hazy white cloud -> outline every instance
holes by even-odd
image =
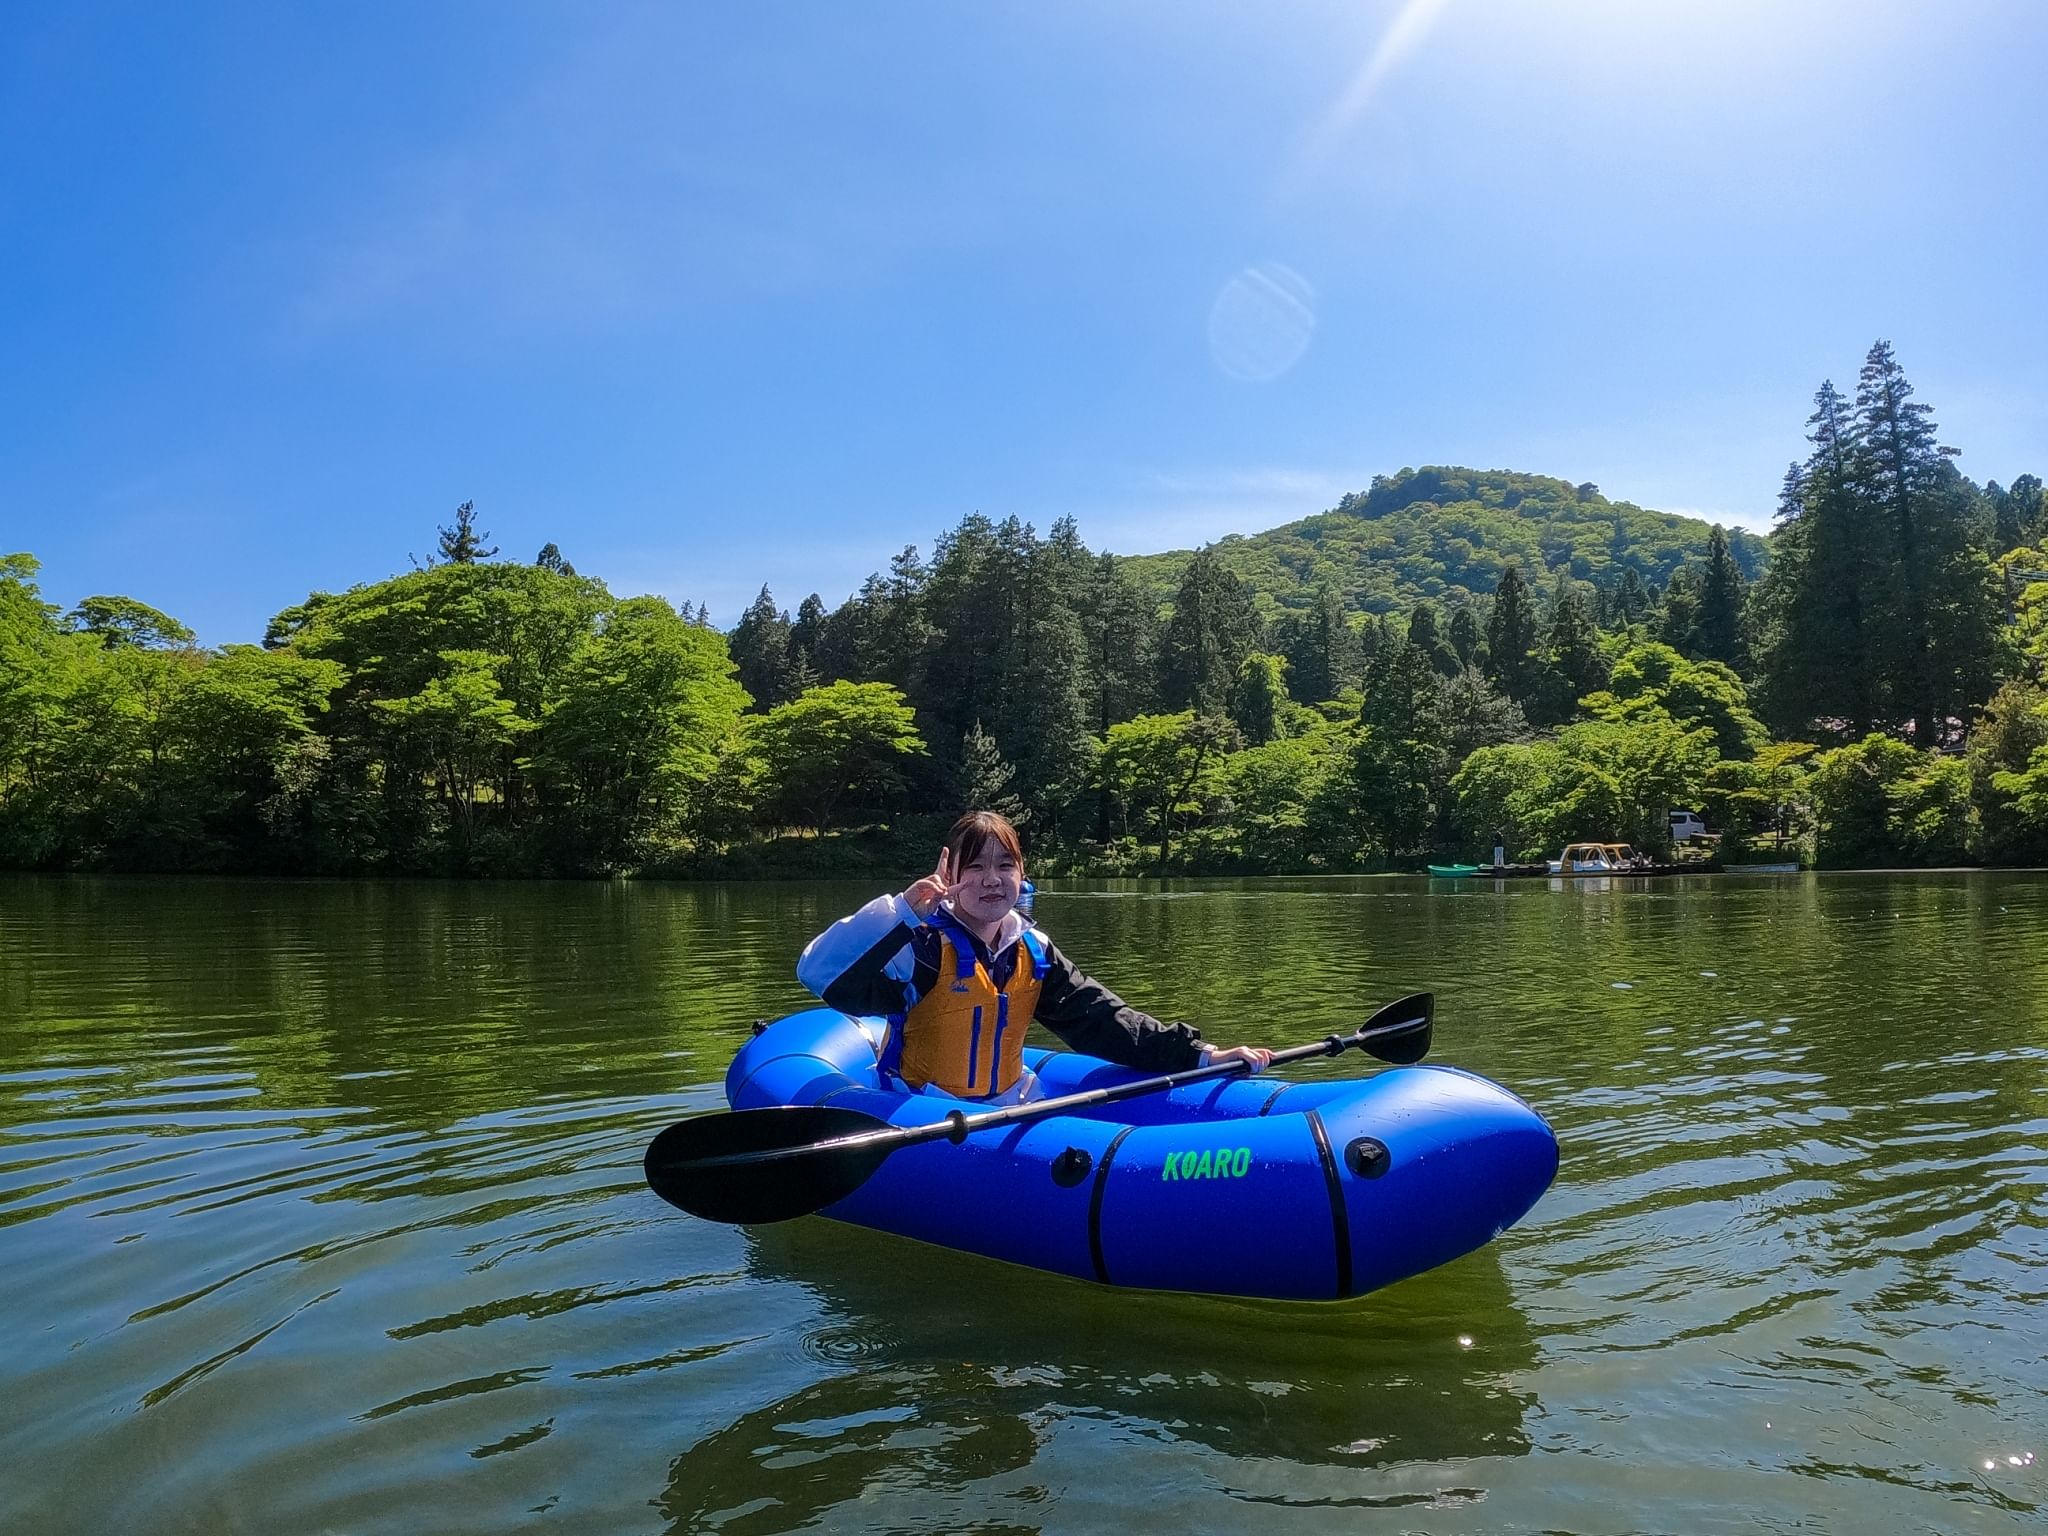
[[[746,297],[854,283],[924,251],[973,247],[1001,228],[1021,178],[1042,173],[915,157],[853,135],[836,138],[801,131],[820,111],[818,96],[855,85],[771,72],[752,95],[715,97],[678,86],[692,59],[690,38],[644,27],[601,31],[467,120],[454,137],[415,148],[406,160],[366,167],[359,184],[338,188],[280,241],[290,284],[285,324],[305,339],[392,317],[459,326],[485,321],[496,331],[574,332],[656,322]]]
[[[506,146],[479,146],[393,173],[377,205],[351,212],[336,229],[307,233],[303,242],[318,252],[288,310],[294,330],[313,337],[395,314],[459,321],[481,319],[520,330],[578,331],[667,319],[737,294],[797,290],[853,279],[931,242],[961,239],[974,223],[932,204],[857,198],[811,202],[799,214],[784,205],[735,203],[722,209],[703,189],[672,186],[660,200],[611,195],[555,177],[515,185],[506,168],[518,156]]]
[[[1738,513],[1717,509],[1669,505],[1654,508],[1656,510],[1720,525],[1725,528],[1740,528],[1760,535],[1772,531],[1774,518],[1768,513]],[[1607,492],[1611,499],[1635,500],[1625,496],[1617,497],[1615,492]]]
[[[1125,498],[1100,504],[1059,509],[1075,516],[1083,538],[1093,547],[1132,555],[1199,546],[1232,534],[1249,535],[1329,510],[1347,493],[1368,487],[1373,472],[1269,465],[1195,470],[1149,472]]]

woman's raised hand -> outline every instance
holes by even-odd
[[[942,900],[950,896],[955,888],[950,851],[942,846],[934,872],[914,883],[902,893],[902,897],[920,919],[929,917]]]

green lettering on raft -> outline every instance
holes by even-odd
[[[1198,1155],[1191,1151],[1169,1152],[1163,1160],[1161,1175],[1162,1181],[1245,1176],[1251,1166],[1251,1150],[1243,1147],[1234,1149],[1219,1149],[1205,1150]]]

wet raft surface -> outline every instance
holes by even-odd
[[[1559,1161],[1555,1137],[1540,1116],[1504,1088],[1453,1068],[1418,1066],[1323,1082],[1234,1078],[1187,1084],[1162,1092],[972,1133],[959,1145],[937,1141],[898,1150],[826,1214],[875,1229],[1109,1284],[1271,1299],[1346,1299],[1470,1253],[1522,1217],[1549,1185]],[[823,1104],[908,1128],[937,1124],[962,1107],[959,1101],[883,1090],[874,1067],[882,1024],[815,1008],[774,1023],[741,1049],[727,1073],[727,1099],[739,1110]],[[1146,1076],[1068,1051],[1026,1053],[1048,1098],[1139,1081]],[[1372,1060],[1361,1052],[1342,1059],[1354,1069]]]

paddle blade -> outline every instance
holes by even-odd
[[[1359,1045],[1368,1053],[1391,1064],[1406,1065],[1420,1061],[1429,1050],[1432,1035],[1434,1000],[1432,993],[1420,992],[1397,999],[1378,1010],[1359,1030]]]
[[[693,1215],[720,1222],[754,1224],[775,1222],[814,1212],[856,1190],[900,1143],[874,1134],[893,1130],[886,1122],[855,1110],[825,1106],[787,1106],[699,1116],[667,1127],[651,1142],[643,1162],[648,1183],[661,1198]]]

